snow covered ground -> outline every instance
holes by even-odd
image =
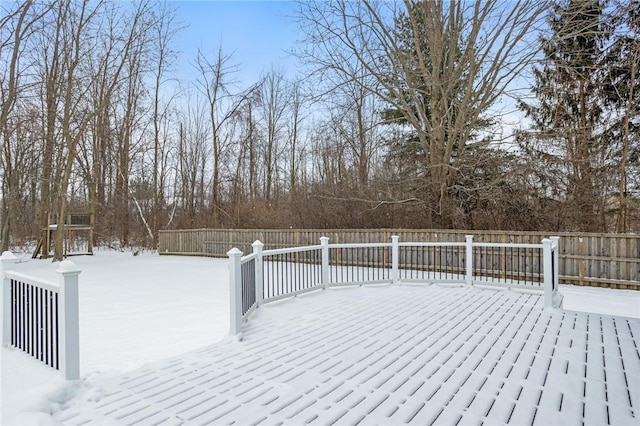
[[[144,365],[196,350],[221,340],[227,332],[229,323],[227,261],[223,259],[188,257],[163,257],[150,253],[143,253],[138,256],[112,251],[98,251],[93,257],[83,256],[71,258],[83,271],[80,277],[80,307],[81,375],[85,384],[106,380]],[[60,378],[60,374],[42,365],[24,354],[9,348],[2,348],[0,384],[1,394],[2,424],[46,424],[52,421],[51,415],[63,408],[70,397],[78,392],[78,384],[66,383]],[[565,309],[640,318],[640,292],[569,286],[561,286]],[[55,266],[46,260],[34,260],[26,257],[15,267],[19,271],[56,281]],[[258,315],[249,321],[260,321]]]
[[[83,270],[80,276],[80,302],[81,376],[88,380],[95,380],[136,368],[146,363],[183,353],[218,341],[228,332],[229,323],[227,263],[222,259],[187,257],[161,257],[156,254],[143,253],[138,256],[114,251],[97,251],[95,256],[81,256],[69,258]],[[2,399],[2,426],[21,412],[47,410],[48,399],[63,401],[66,396],[61,389],[60,374],[42,365],[20,351],[3,348],[1,381]],[[57,281],[56,266],[49,260],[33,260],[26,255],[16,266],[16,270],[38,277]],[[13,423],[30,424],[28,417],[22,421],[18,418]]]

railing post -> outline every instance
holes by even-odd
[[[12,270],[18,258],[9,251],[4,251],[0,257],[0,278],[2,281],[2,346],[11,344],[11,317],[12,307],[10,281],[6,276],[6,272]]]
[[[253,251],[256,255],[255,260],[255,278],[256,306],[258,307],[263,303],[264,297],[263,290],[264,292],[263,281],[263,257],[262,253],[264,244],[261,241],[257,240],[252,244]]]
[[[322,258],[322,284],[324,289],[328,289],[329,285],[329,238],[324,236],[320,238],[322,249],[321,248]]]
[[[543,248],[543,271],[544,305],[545,308],[553,308],[553,287],[552,254],[552,240],[546,238],[542,240]]]
[[[60,262],[56,271],[60,277],[60,332],[60,351],[61,369],[66,380],[76,380],[80,378],[79,351],[80,353],[79,330],[79,281],[78,277],[81,271],[73,262],[67,260]]]
[[[551,236],[550,238],[553,242],[553,271],[554,275],[553,288],[555,292],[560,288],[558,287],[559,283],[559,242],[560,236]]]
[[[243,252],[234,247],[227,254],[229,258],[229,276],[230,314],[230,330],[229,334],[232,336],[236,336],[240,333],[242,320],[242,297],[241,293],[242,289],[242,280],[241,263]]]
[[[392,256],[392,263],[391,277],[393,285],[399,283],[399,236],[393,235],[395,236],[391,236],[392,246],[391,254]]]
[[[559,242],[560,236],[551,236],[550,239],[552,240],[553,272],[553,280],[552,285],[553,289],[552,300],[552,306],[555,308],[562,309],[563,305],[563,295],[559,291]]]
[[[465,263],[466,269],[465,278],[466,286],[471,287],[473,283],[473,235],[466,235],[465,238],[466,241],[465,246]]]

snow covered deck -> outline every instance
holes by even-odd
[[[262,306],[244,326],[244,339],[240,342],[229,340],[98,383],[88,393],[67,403],[53,418],[65,424],[346,424],[556,424],[637,425],[640,417],[640,319],[542,309],[541,295],[508,290],[502,291],[437,286],[384,286],[330,289]]]

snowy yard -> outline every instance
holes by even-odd
[[[0,377],[2,394],[2,424],[20,424],[47,423],[73,417],[76,407],[86,417],[86,406],[107,397],[103,389],[122,381],[122,373],[150,364],[157,368],[169,368],[182,362],[200,360],[200,354],[227,351],[241,357],[239,344],[227,341],[217,346],[209,346],[225,337],[229,324],[227,260],[190,257],[161,257],[154,254],[143,254],[135,257],[128,253],[98,251],[94,257],[75,257],[71,259],[84,271],[80,276],[80,307],[81,375],[83,379],[80,383],[64,383],[58,373],[42,365],[28,356],[12,349],[2,348],[2,373]],[[308,339],[314,340],[308,329],[327,303],[326,297],[313,293],[294,300],[271,304],[251,317],[246,327],[247,340],[265,338],[258,335],[269,327],[278,329],[273,338],[282,340],[304,330]],[[561,286],[565,309],[640,318],[640,292]],[[332,300],[340,297],[352,304],[354,313],[372,314],[364,302],[373,294],[390,291],[387,285],[378,288],[330,290]],[[49,261],[25,259],[15,267],[19,271],[55,281],[55,266]],[[438,295],[460,290],[430,286]],[[383,312],[401,321],[406,312]],[[404,293],[424,291],[418,286],[405,286]],[[332,412],[318,421],[327,423],[337,412]],[[104,423],[109,418],[88,418],[98,423]],[[130,373],[135,378],[145,369]],[[348,357],[362,356],[362,350]],[[354,419],[363,413],[354,410]],[[337,403],[339,413],[345,407]],[[315,338],[326,335],[319,331]],[[378,320],[370,317],[369,322],[374,323]],[[257,355],[245,354],[249,358]],[[261,346],[269,343],[260,341]]]

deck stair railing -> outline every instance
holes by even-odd
[[[558,291],[558,237],[544,238],[540,244],[525,244],[473,242],[473,236],[467,235],[464,242],[400,242],[396,235],[387,243],[329,244],[329,238],[322,236],[320,245],[270,250],[263,250],[263,242],[255,241],[252,245],[254,252],[245,256],[236,247],[227,253],[230,259],[230,288],[231,306],[230,313],[231,335],[240,335],[242,324],[256,308],[262,304],[320,289],[326,289],[333,286],[412,282],[425,283],[455,283],[466,286],[494,286],[544,292],[544,308],[562,308],[562,296]]]
[[[56,271],[60,278],[58,283],[43,280],[20,273],[13,270],[17,259],[11,252],[5,251],[0,257],[0,276],[2,280],[2,346],[11,346],[23,351],[55,369],[61,370],[66,380],[79,380],[79,317],[78,294],[78,276],[81,271],[72,261],[61,261]]]

